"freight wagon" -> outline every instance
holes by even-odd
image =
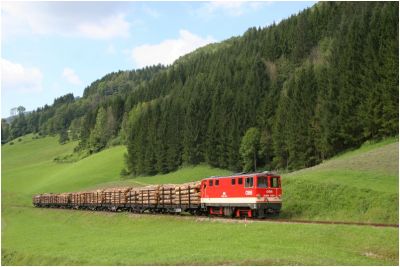
[[[230,176],[210,177],[197,182],[176,185],[172,184],[155,185],[144,187],[131,187],[109,188],[93,191],[56,194],[41,194],[33,197],[33,205],[37,207],[83,209],[95,210],[126,211],[141,213],[147,212],[154,213],[172,213],[176,214],[187,212],[197,215],[209,215],[231,217],[249,217],[264,218],[269,214],[279,214],[282,202],[281,176],[270,172],[246,174],[242,173]]]

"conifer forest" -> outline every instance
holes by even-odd
[[[96,153],[109,146],[124,144],[127,148],[124,173],[133,175],[171,172],[186,164],[193,165],[203,163],[234,171],[261,169],[299,169],[312,166],[348,149],[356,148],[366,141],[398,135],[399,87],[398,2],[320,2],[296,15],[264,28],[250,28],[240,36],[208,45],[181,57],[168,67],[160,65],[134,70],[113,72],[95,81],[85,88],[82,98],[68,94],[55,99],[53,105],[46,105],[28,113],[20,112],[10,123],[2,119],[2,144],[29,133],[35,133],[39,136],[59,135],[60,143],[79,140],[74,153],[84,155]]]

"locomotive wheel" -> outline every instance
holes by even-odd
[[[198,208],[195,212],[195,215],[198,216],[202,216],[203,214],[203,212],[199,209]]]

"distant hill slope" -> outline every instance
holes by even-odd
[[[284,196],[284,202],[283,217],[327,220],[362,221],[375,222],[398,223],[399,165],[399,144],[397,139],[392,138],[378,143],[364,145],[360,149],[349,152],[314,167],[290,173],[283,176]]]
[[[7,144],[2,146],[2,192],[3,208],[7,204],[18,205],[22,204],[27,206],[31,206],[31,196],[36,193],[53,192],[76,191],[96,184],[119,179],[119,173],[123,166],[123,155],[125,148],[121,146],[113,147],[102,152],[73,163],[57,163],[52,160],[57,156],[72,153],[73,148],[76,143],[72,142],[65,145],[57,144],[58,137],[48,137],[37,139],[32,139],[32,135],[27,135],[23,137],[21,142],[14,141],[14,145]]]

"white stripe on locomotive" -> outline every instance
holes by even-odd
[[[201,198],[201,203],[208,204],[210,203],[215,204],[220,204],[218,203],[225,204],[229,203],[236,204],[241,204],[252,203],[250,204],[257,203],[281,203],[281,198],[277,197],[267,197],[266,199],[263,197],[258,198],[256,197],[238,197],[236,198]]]

